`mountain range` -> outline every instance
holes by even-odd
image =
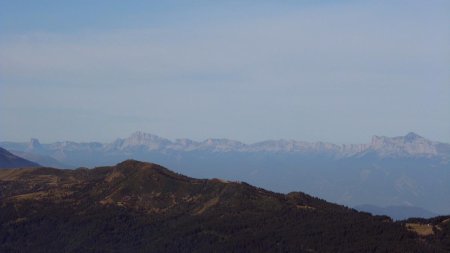
[[[174,141],[154,135],[138,131],[132,134],[127,138],[119,138],[110,143],[88,142],[80,143],[69,141],[62,141],[49,144],[41,144],[38,139],[33,138],[27,143],[1,141],[0,145],[10,150],[28,153],[47,155],[61,162],[74,162],[73,166],[95,166],[96,161],[87,161],[82,165],[80,161],[71,159],[71,153],[76,152],[107,153],[112,154],[116,153],[153,152],[169,153],[174,152],[186,152],[205,151],[218,153],[231,152],[253,153],[257,152],[280,153],[292,153],[324,155],[338,159],[374,154],[381,158],[416,157],[437,158],[448,164],[450,160],[450,144],[430,141],[412,132],[404,136],[395,137],[373,136],[371,142],[366,144],[346,144],[340,145],[322,142],[308,142],[292,140],[271,140],[248,144],[233,140],[225,139],[210,139],[200,142],[189,139],[178,139]]]
[[[157,163],[172,168],[176,171],[190,176],[204,178],[220,178],[243,181],[278,192],[302,191],[336,203],[352,206],[367,204],[379,206],[407,206],[424,208],[439,214],[450,214],[450,144],[432,141],[413,133],[396,137],[374,136],[369,143],[340,145],[321,142],[308,142],[292,140],[270,140],[249,144],[227,139],[208,139],[204,141],[196,141],[188,139],[171,140],[143,132],[136,132],[125,138],[119,138],[109,143],[89,142],[81,143],[66,141],[44,144],[33,138],[27,143],[0,141],[0,145],[15,154],[45,166],[65,168],[92,167],[103,165],[112,165],[126,159],[134,159]]]
[[[388,216],[375,216],[339,205],[333,204],[300,192],[285,194],[276,193],[241,182],[218,179],[196,179],[176,173],[156,164],[127,160],[116,165],[89,169],[62,170],[51,168],[0,169],[0,252],[7,252],[445,252],[450,250],[450,216],[394,222]]]

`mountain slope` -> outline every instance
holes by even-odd
[[[42,144],[34,138],[28,143],[18,143],[4,142],[0,143],[8,149],[26,153],[28,157],[50,157],[62,163],[79,167],[90,167],[115,164],[126,159],[133,159],[155,162],[171,168],[181,173],[195,177],[210,178],[215,177],[245,181],[255,185],[279,192],[303,191],[327,200],[350,206],[365,204],[380,206],[414,206],[426,208],[435,213],[450,214],[450,144],[431,141],[414,133],[395,137],[374,136],[369,143],[361,144],[339,145],[320,142],[307,142],[291,140],[274,140],[248,144],[226,139],[210,139],[200,142],[187,139],[170,140],[146,133],[136,132],[125,138],[108,143],[89,142],[81,143],[66,141],[47,144]],[[46,161],[45,166],[57,165]],[[43,159],[35,160],[44,164]]]
[[[129,160],[113,166],[92,169],[60,170],[48,168],[5,170],[0,171],[0,252],[97,252],[122,252],[126,251],[153,252],[354,252],[440,252],[439,247],[422,240],[414,233],[408,231],[403,224],[395,223],[383,216],[373,216],[327,202],[302,193],[278,194],[243,183],[214,179],[210,180],[190,178],[173,172],[158,165]]]
[[[29,161],[23,158],[19,157],[0,147],[0,169],[5,168],[9,168],[30,167],[36,167],[40,166],[39,164]]]
[[[66,169],[71,168],[75,168],[75,167],[68,165],[65,164],[48,155],[43,155],[38,153],[34,153],[24,152],[20,151],[10,150],[11,153],[17,156],[21,157],[30,161],[38,164],[42,166],[49,167],[62,168]]]

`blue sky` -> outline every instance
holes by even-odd
[[[369,142],[371,135],[397,136],[413,131],[433,140],[450,142],[450,2],[444,1],[164,1],[0,1],[0,140],[23,141],[35,136],[45,142],[60,140],[90,141],[109,141],[140,130],[171,138],[186,137],[201,140],[210,137],[223,137],[249,142],[278,138],[343,143]]]

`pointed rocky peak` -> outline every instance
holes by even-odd
[[[32,138],[31,138],[27,145],[26,150],[28,152],[38,152],[38,153],[42,152],[43,148],[41,144],[38,139]]]
[[[39,140],[35,138],[31,138],[28,144],[28,148],[40,148],[41,146],[41,145]]]
[[[408,133],[405,137],[404,135],[404,140],[407,142],[412,142],[416,140],[423,139],[423,137],[413,132]]]

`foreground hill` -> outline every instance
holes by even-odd
[[[396,223],[385,216],[374,216],[341,206],[329,203],[302,193],[278,194],[243,183],[218,180],[193,179],[173,172],[158,165],[129,160],[113,166],[90,169],[62,170],[47,168],[9,169],[0,171],[0,246],[0,252],[444,252],[442,239],[430,237],[426,241],[416,233],[409,231],[404,223]]]
[[[19,157],[0,147],[0,169],[5,168],[27,167],[36,167],[40,166],[39,164],[29,161],[23,158]]]

